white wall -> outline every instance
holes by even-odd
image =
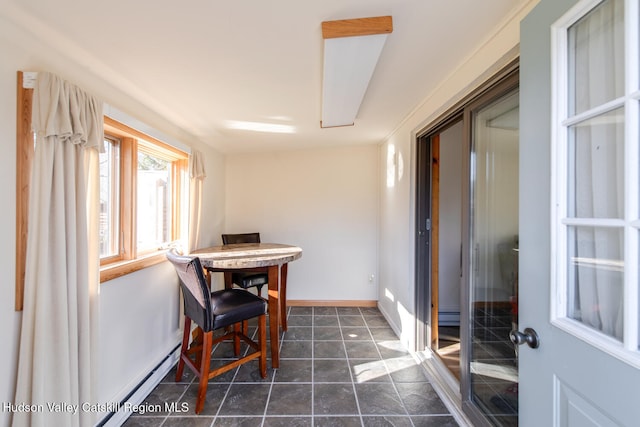
[[[205,199],[203,208],[202,243],[211,244],[222,230],[224,210],[224,157],[168,123],[125,93],[111,86],[96,74],[100,71],[78,66],[65,60],[64,53],[33,38],[21,27],[8,20],[0,13],[0,117],[0,144],[3,154],[0,158],[0,174],[3,184],[0,188],[0,197],[8,208],[0,211],[0,266],[3,276],[0,293],[0,338],[3,350],[0,354],[0,402],[13,402],[21,313],[14,311],[15,255],[15,238],[16,134],[16,71],[50,71],[79,86],[108,103],[167,135],[204,153],[207,175],[204,186]],[[167,262],[102,284],[100,288],[100,336],[102,365],[99,369],[99,399],[112,402],[125,394],[178,342],[178,288],[176,276]],[[0,411],[0,426],[8,426],[10,420],[7,412]]]
[[[384,143],[380,152],[381,165],[386,165],[380,184],[380,229],[379,306],[403,341],[409,348],[415,348],[415,244],[415,144],[416,134],[427,126],[518,55],[520,21],[536,4],[538,0],[534,0],[509,19],[468,58],[419,105]],[[404,169],[403,174],[389,173],[394,162],[387,162],[390,152],[398,153],[396,157],[403,159]],[[388,180],[387,175],[396,177]]]
[[[172,350],[180,339],[179,322],[179,301],[177,283],[168,279],[174,276],[173,267],[168,263],[163,263],[102,284],[100,290],[100,314],[99,329],[100,337],[99,394],[98,399],[102,402],[120,401]]]
[[[298,245],[303,249],[303,257],[289,265],[287,298],[294,300],[377,300],[378,154],[377,146],[362,146],[285,152],[233,155],[226,156],[226,193],[225,230],[230,233],[260,231],[262,242],[274,242]],[[370,283],[369,278],[373,273],[374,279]]]

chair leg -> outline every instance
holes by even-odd
[[[203,335],[202,362],[200,368],[200,375],[198,392],[195,411],[198,415],[202,410],[204,405],[209,378],[209,374],[210,366],[213,335],[213,331],[209,331]]]
[[[246,336],[248,336],[248,321],[246,320],[245,319],[242,323],[242,333]]]
[[[244,324],[244,322],[238,322],[233,325],[234,333],[233,338],[234,350],[234,354],[237,358],[240,354],[240,339],[239,335],[241,332],[241,328]]]
[[[260,348],[260,352],[259,363],[260,374],[262,378],[266,378],[267,359],[266,344],[266,329],[267,325],[266,320],[266,315],[260,315],[258,321],[259,319],[258,338],[258,343]]]
[[[187,354],[191,325],[191,320],[189,317],[185,317],[184,324],[183,337],[177,369],[176,376],[176,382],[181,381],[183,373],[185,363],[182,357],[183,354]]]
[[[261,297],[262,295],[262,291],[263,285],[258,285],[256,286],[257,288],[257,295]]]

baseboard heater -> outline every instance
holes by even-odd
[[[438,324],[442,326],[460,326],[460,311],[439,311],[438,314]]]
[[[96,427],[117,427],[122,425],[127,418],[131,415],[131,411],[126,411],[125,408],[135,406],[141,404],[173,367],[176,363],[178,359],[178,355],[177,350],[181,347],[178,344],[157,366],[152,369],[138,385],[121,400],[117,406],[118,409],[109,413],[100,421],[96,425]]]

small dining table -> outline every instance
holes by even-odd
[[[245,271],[262,272],[267,271],[268,277],[268,303],[272,366],[274,368],[279,368],[279,332],[281,326],[283,331],[287,331],[286,306],[286,294],[288,263],[298,259],[302,256],[302,249],[296,246],[274,243],[241,243],[215,246],[195,250],[190,254],[199,257],[203,267],[210,272],[222,272],[226,274],[240,270]],[[232,286],[226,277],[225,286]]]

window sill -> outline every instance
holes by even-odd
[[[128,260],[111,263],[100,267],[100,284],[131,273],[166,261],[165,251],[161,251],[133,260]]]

